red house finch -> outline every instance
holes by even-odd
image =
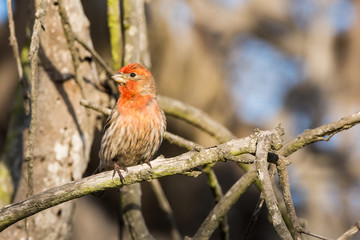
[[[158,149],[162,141],[164,132],[166,128],[166,119],[163,111],[160,107],[156,95],[156,89],[155,82],[150,71],[138,63],[132,63],[121,68],[118,73],[111,78],[118,84],[120,95],[116,105],[112,110],[104,127],[104,132],[101,143],[101,148],[99,153],[100,163],[95,173],[107,170],[114,169],[113,177],[116,171],[123,182],[123,177],[119,169],[127,170],[126,167],[146,163],[151,167],[150,161]]]

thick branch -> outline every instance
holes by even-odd
[[[237,155],[245,153],[254,153],[256,146],[256,139],[252,137],[246,137],[240,139],[232,140],[226,143],[210,148],[191,151],[175,157],[166,159],[160,157],[152,162],[152,168],[146,165],[140,165],[128,168],[129,171],[122,173],[125,179],[123,185],[118,178],[112,179],[112,171],[105,172],[76,181],[71,182],[56,188],[51,189],[30,197],[20,202],[12,204],[0,210],[0,231],[14,223],[24,218],[32,215],[43,210],[73,199],[81,197],[93,192],[102,191],[108,189],[139,182],[190,171],[194,168],[219,161],[225,158],[226,155]]]
[[[141,212],[141,193],[140,184],[138,183],[119,188],[121,195],[127,197],[121,197],[121,208],[123,213],[122,215],[130,235],[131,235],[132,239],[136,239],[141,240],[139,239],[156,240],[150,233],[145,225],[145,221]]]

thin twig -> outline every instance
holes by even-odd
[[[39,79],[38,72],[38,65],[39,59],[38,52],[40,45],[40,37],[42,29],[42,22],[46,14],[46,8],[49,1],[42,0],[35,14],[35,18],[31,40],[29,54],[31,74],[31,83],[30,106],[31,112],[29,133],[26,148],[25,155],[25,159],[27,163],[27,172],[28,182],[27,187],[28,187],[26,195],[28,197],[33,195],[34,184],[33,183],[33,173],[34,151],[34,146],[36,137],[37,121],[37,103],[38,91],[37,93]],[[25,219],[25,228],[27,239],[30,239],[28,228],[29,230],[29,222]]]
[[[91,47],[84,41],[79,38],[75,33],[73,33],[76,41],[87,50],[100,65],[105,71],[108,77],[112,76],[113,75],[113,71],[103,58]]]
[[[343,118],[337,121],[319,127],[314,129],[306,130],[301,134],[291,141],[286,144],[279,150],[277,154],[286,157],[290,155],[298,150],[303,147],[312,143],[320,141],[328,141],[330,138],[325,136],[332,136],[336,133],[346,130],[360,123],[360,112],[356,113],[351,115]]]
[[[12,47],[14,56],[16,61],[18,73],[19,75],[19,81],[22,81],[23,75],[23,71],[20,57],[17,39],[15,33],[15,26],[14,22],[12,6],[12,2],[11,0],[7,0],[8,9],[8,13],[9,25],[10,34],[9,41],[10,39],[10,44]]]
[[[107,116],[110,115],[111,111],[111,109],[96,104],[88,101],[84,99],[83,98],[80,102],[81,105],[87,108],[94,110],[103,114]]]
[[[223,192],[216,175],[213,169],[212,168],[214,164],[210,164],[203,168],[203,172],[207,177],[208,181],[208,185],[210,188],[214,197],[215,203],[216,204],[220,202],[220,201],[223,197]],[[227,217],[228,216],[224,215],[219,225],[220,233],[220,239],[229,239],[229,227]]]
[[[167,219],[168,220],[170,224],[171,230],[172,239],[174,240],[178,240],[182,239],[181,235],[177,227],[174,216],[173,212],[162,188],[158,179],[154,179],[154,180],[150,182],[151,185],[157,199],[162,210],[166,215]]]
[[[332,240],[332,239],[325,237],[314,233],[308,232],[310,231],[303,230],[302,233],[318,239],[325,240]]]
[[[186,104],[180,101],[167,97],[163,96],[159,96],[159,100],[160,104],[166,113],[170,115],[181,119],[195,126],[209,134],[213,137],[220,143],[225,142],[231,139],[234,139],[235,137],[230,131],[223,126],[212,119],[204,112],[196,108]]]
[[[58,0],[57,2],[58,6],[58,10],[61,20],[64,32],[67,42],[73,64],[75,76],[75,80],[80,89],[83,98],[84,96],[84,90],[83,85],[84,87],[84,82],[80,72],[79,69],[80,62],[78,53],[75,47],[75,39],[70,22],[65,9],[63,5],[63,0]]]
[[[188,150],[201,149],[202,147],[201,145],[186,139],[182,137],[169,132],[165,132],[164,137],[169,143],[174,144],[175,144],[180,147]]]
[[[303,232],[303,229],[299,223],[293,203],[292,196],[291,198],[290,185],[289,178],[287,169],[285,164],[279,164],[278,166],[277,164],[277,169],[279,178],[279,182],[282,192],[283,198],[291,224],[293,228],[294,232],[294,239],[302,239],[301,232]]]
[[[262,191],[261,193],[255,208],[251,217],[248,225],[245,232],[244,237],[243,239],[246,240],[250,238],[250,235],[256,223],[263,205],[264,203],[264,199]]]

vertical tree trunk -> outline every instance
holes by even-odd
[[[80,86],[74,80],[75,74],[72,60],[64,33],[56,1],[50,1],[46,10],[46,15],[43,22],[44,30],[41,35],[39,54],[39,70],[37,111],[38,115],[36,135],[34,145],[34,165],[33,172],[34,194],[81,177],[87,166],[96,122],[96,112],[85,109],[78,103],[82,99]],[[70,239],[72,227],[72,218],[75,207],[75,200],[42,212],[28,219],[29,223],[28,232],[26,234],[24,220],[8,228],[1,234],[0,239],[23,239],[27,234],[33,239]],[[84,59],[91,56],[80,45],[75,45],[79,53],[80,62],[78,70],[80,75],[84,81],[83,88],[84,97],[99,104],[102,99],[106,99],[106,95],[101,93],[94,88],[94,84],[97,74],[94,65]],[[89,30],[89,24],[79,0],[63,0],[62,4],[68,16],[73,31],[90,45],[92,45]],[[17,202],[26,197],[27,187],[27,165],[23,162],[21,171],[22,175],[15,198]],[[25,147],[26,145],[28,128],[24,132]]]

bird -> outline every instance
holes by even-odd
[[[100,162],[94,173],[97,173],[113,169],[113,178],[117,172],[122,183],[124,179],[121,170],[127,171],[127,167],[146,163],[152,168],[150,161],[157,151],[162,142],[164,133],[166,129],[166,118],[164,113],[158,102],[155,81],[150,71],[145,67],[139,63],[131,63],[121,68],[116,74],[111,77],[116,83],[119,91],[119,97],[116,104],[113,108],[104,126],[99,155]]]

